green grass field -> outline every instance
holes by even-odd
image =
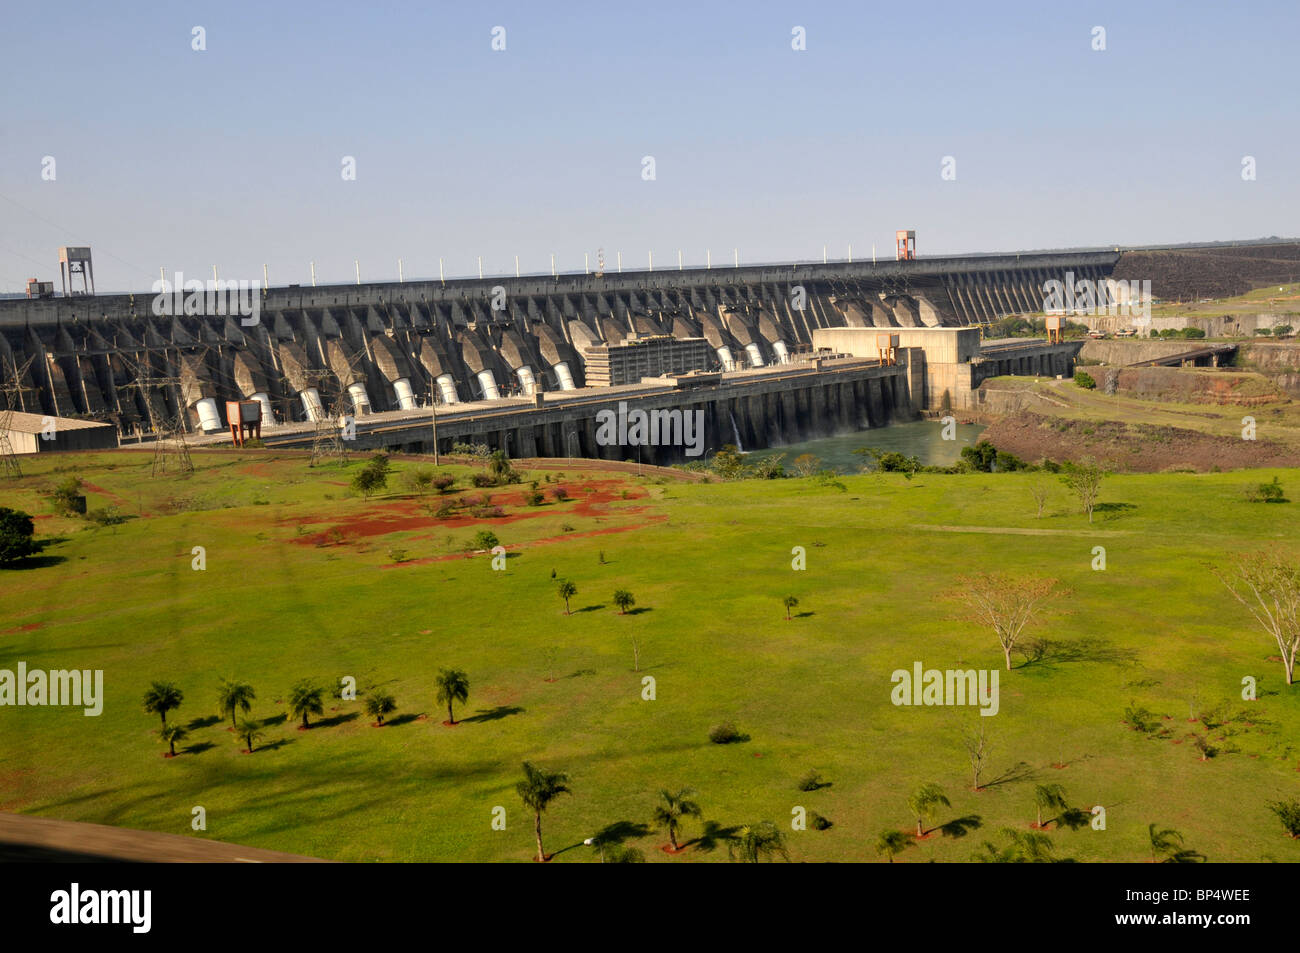
[[[808,480],[690,484],[605,473],[565,476],[569,502],[507,506],[508,522],[492,528],[511,551],[506,571],[493,571],[490,554],[445,559],[483,527],[431,519],[399,488],[368,501],[344,495],[350,469],[308,469],[304,457],[253,452],[195,454],[198,472],[183,482],[150,479],[148,454],[44,457],[24,462],[26,476],[0,488],[0,504],[49,514],[42,490],[73,471],[91,485],[90,508],[114,504],[135,518],[112,528],[51,516],[38,520],[38,532],[56,538],[37,567],[0,571],[0,667],[103,669],[106,701],[100,718],[60,708],[0,708],[0,810],[188,834],[193,806],[203,806],[211,839],[349,861],[526,861],[533,855],[532,822],[514,790],[524,759],[569,774],[572,791],[545,814],[546,847],[561,861],[595,861],[583,838],[625,821],[649,862],[726,861],[721,837],[672,858],[656,849],[668,839],[647,826],[659,788],[691,787],[715,830],[768,819],[783,829],[792,860],[873,860],[877,834],[914,825],[904,801],[922,782],[940,783],[953,804],[937,822],[977,815],[980,826],[963,836],[932,835],[899,861],[968,861],[981,842],[1034,821],[1033,785],[1059,782],[1076,808],[1106,807],[1106,830],[1050,831],[1058,856],[1093,862],[1146,860],[1148,823],[1174,828],[1211,861],[1300,860],[1267,804],[1300,788],[1299,688],[1287,688],[1274,646],[1205,567],[1235,551],[1296,539],[1296,504],[1247,504],[1241,488],[1277,475],[1293,496],[1300,493],[1300,471],[1111,476],[1092,527],[1057,483],[1039,520],[1023,474],[844,476],[844,491]],[[1001,668],[995,636],[965,620],[955,596],[958,575],[996,568],[1057,578],[1073,591],[1032,633],[1048,644],[1042,659],[1001,674],[1000,713],[981,719],[974,708],[894,707],[890,674],[898,668]],[[395,723],[375,729],[357,701],[326,701],[326,724],[304,732],[284,723],[289,686],[307,676],[332,687],[345,675],[397,697]],[[265,737],[250,755],[215,717],[218,679],[226,674],[252,682]],[[169,719],[193,727],[170,760],[140,697],[154,679],[177,681],[186,701]],[[466,670],[472,686],[460,727],[444,728],[433,681],[440,666]],[[1201,714],[1225,705],[1216,756],[1202,763],[1186,736],[1191,696]],[[984,791],[974,792],[960,732],[984,721],[993,745]],[[1168,737],[1146,737],[1121,723],[1131,700],[1161,716]],[[790,829],[797,805],[831,819],[829,831]],[[730,719],[749,740],[712,745],[709,727]],[[610,599],[616,587],[632,590],[640,612],[620,617]],[[552,573],[577,583],[572,615],[565,616]],[[796,783],[815,769],[830,786],[803,793]],[[1259,701],[1240,701],[1242,677],[1258,678]],[[807,570],[792,570],[793,547],[806,548]],[[1094,546],[1105,546],[1107,569],[1092,570]],[[789,622],[780,601],[789,593],[801,600]],[[206,570],[192,570],[193,547],[205,547]],[[506,808],[506,830],[492,829],[495,806]],[[407,549],[411,561],[392,566],[390,548]],[[655,700],[642,700],[644,676],[654,677]],[[641,672],[633,671],[632,637],[640,640]],[[702,824],[688,820],[682,837],[697,838]]]

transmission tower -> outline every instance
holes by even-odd
[[[150,420],[150,426],[155,435],[152,475],[172,473],[182,476],[192,473],[194,469],[186,437],[184,411],[176,415],[167,413],[165,407],[161,412],[154,406],[153,393],[154,388],[181,385],[181,378],[170,376],[154,376],[149,352],[145,352],[141,360],[127,361],[135,365],[135,380],[131,383],[139,389]]]
[[[0,413],[0,463],[5,477],[21,478],[22,474],[20,462],[9,438],[14,413],[21,402],[21,394],[28,390],[22,383],[34,358],[29,358],[21,367],[14,366],[12,376],[7,374],[3,382],[4,408]]]

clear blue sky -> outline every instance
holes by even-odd
[[[56,280],[59,244],[92,245],[99,289],[147,291],[160,266],[190,276],[259,279],[267,262],[272,284],[307,283],[313,258],[319,281],[353,281],[356,258],[364,280],[395,279],[400,256],[408,278],[437,276],[439,256],[451,274],[511,273],[518,253],[524,272],[582,269],[584,253],[623,251],[625,267],[675,267],[679,247],[687,264],[730,263],[734,247],[745,262],[843,256],[891,255],[894,229],[916,228],[921,254],[1259,237],[1300,233],[1300,129],[1296,66],[1300,3],[1286,2],[926,3],[808,2],[500,3],[266,2],[37,4],[6,3],[0,110],[0,290],[17,291],[30,275]],[[940,179],[942,157],[956,158],[956,180]],[[1106,28],[1106,51],[1091,49],[1093,26]],[[491,50],[492,28],[506,29],[506,51]],[[790,48],[795,25],[806,28],[806,51]],[[340,177],[345,155],[356,157],[356,181]],[[191,50],[193,26],[206,30],[206,51]],[[1255,156],[1257,180],[1242,181],[1241,162]],[[641,179],[645,155],[655,157],[656,181]],[[40,178],[44,156],[55,158],[55,181]]]

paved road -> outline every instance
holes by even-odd
[[[141,831],[93,824],[0,813],[0,862],[107,862],[254,863],[324,863],[318,859],[242,846],[197,837]]]

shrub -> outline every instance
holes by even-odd
[[[100,526],[109,526],[120,525],[126,521],[126,517],[120,514],[116,506],[111,506],[104,508],[99,508],[86,512],[86,520]]]
[[[40,547],[34,540],[34,526],[32,518],[27,513],[0,506],[0,566],[7,566],[38,552]]]
[[[1124,717],[1124,722],[1134,729],[1142,733],[1149,733],[1155,729],[1156,724],[1150,711],[1131,702],[1125,710]]]
[[[525,502],[530,506],[539,506],[543,503],[545,498],[543,493],[539,490],[531,490],[525,494]]]
[[[564,487],[556,487],[551,491],[553,499],[557,502],[562,502],[568,499],[568,494]]]
[[[393,547],[388,549],[387,553],[390,559],[395,563],[402,563],[408,558],[407,550],[401,548]]]
[[[1300,838],[1300,802],[1292,800],[1288,802],[1278,801],[1269,803],[1269,808],[1280,820],[1286,833],[1293,839]]]
[[[1253,502],[1276,503],[1285,502],[1284,492],[1276,476],[1268,483],[1263,483],[1247,488],[1246,493],[1248,501]]]
[[[1096,389],[1096,381],[1092,376],[1081,370],[1076,370],[1074,377],[1074,383],[1078,386],[1084,389]]]
[[[457,507],[453,501],[448,500],[443,502],[438,507],[434,513],[435,518],[442,519],[446,519],[456,515]]]
[[[1274,326],[1272,330],[1275,337],[1282,337],[1289,336],[1292,332],[1293,329],[1291,325],[1283,324],[1281,325]]]
[[[414,492],[424,496],[433,486],[435,477],[431,470],[424,468],[418,468],[407,473],[405,477],[405,484]]]
[[[455,477],[450,475],[443,475],[435,478],[432,482],[433,487],[440,493],[445,493],[455,484]]]
[[[1259,336],[1271,336],[1272,332],[1272,328],[1259,328],[1257,327],[1254,333]]]
[[[827,818],[815,812],[809,816],[814,829],[819,830],[826,830],[833,826],[831,821]]]
[[[489,550],[499,545],[499,539],[494,533],[488,530],[480,530],[473,539],[473,544],[476,549]]]
[[[473,486],[477,488],[483,488],[492,487],[497,485],[497,480],[490,473],[478,472],[472,475],[471,480]]]
[[[712,727],[709,732],[709,737],[710,741],[716,744],[729,744],[738,741],[740,737],[739,733],[734,724],[730,722],[725,722]]]
[[[561,525],[561,531],[565,533],[573,532],[575,528],[571,524],[565,523]]]
[[[74,474],[58,485],[51,494],[51,501],[56,514],[68,516],[76,514],[86,514],[86,502],[82,490],[82,481]]]
[[[818,772],[814,771],[809,771],[798,783],[798,790],[806,792],[818,790],[822,785],[821,778]]]

